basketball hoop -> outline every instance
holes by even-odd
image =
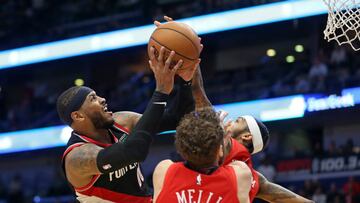
[[[323,0],[328,7],[328,19],[326,28],[324,31],[324,38],[329,41],[336,40],[339,45],[348,44],[356,51],[360,50],[360,0]]]

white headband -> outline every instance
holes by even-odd
[[[254,117],[246,115],[247,116],[240,116],[245,119],[249,129],[250,133],[251,135],[252,133],[252,141],[254,149],[252,153],[253,154],[254,154],[261,151],[263,148],[263,141],[260,129]]]

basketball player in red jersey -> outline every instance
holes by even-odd
[[[254,154],[262,150],[267,144],[269,140],[269,134],[264,124],[250,116],[243,116],[234,121],[230,121],[224,124],[225,131],[224,142],[224,149],[225,159],[223,163],[225,165],[237,160],[245,162],[250,168],[252,175],[252,185],[249,194],[250,202],[255,198],[259,198],[269,202],[278,203],[313,203],[313,201],[307,199],[279,185],[269,181],[259,172],[253,169],[253,166],[251,158],[251,154]],[[212,105],[205,93],[202,80],[202,74],[196,73],[193,78],[198,77],[195,81],[197,86],[200,86],[202,91],[197,92],[193,94],[195,102],[195,108],[198,109],[209,107]],[[220,113],[219,114],[221,121],[226,117],[227,113]],[[199,66],[197,72],[201,71]]]
[[[263,175],[252,168],[251,153],[255,154],[263,149],[266,144],[267,140],[257,140],[255,148],[253,144],[253,134],[251,134],[250,130],[245,118],[239,118],[238,120],[227,124],[231,124],[224,138],[225,153],[226,157],[224,163],[230,163],[234,160],[238,160],[246,162],[249,166],[253,175],[253,180],[251,189],[249,195],[250,199],[259,198],[269,202],[290,203],[310,203],[314,202],[294,193],[279,185],[268,181]],[[200,67],[199,66],[194,76],[193,83],[193,87],[196,86],[200,91],[193,92],[195,103],[195,108],[200,109],[206,107],[212,106],[211,102],[208,99],[204,90]],[[173,21],[173,19],[167,16],[163,16],[166,21]],[[153,23],[157,26],[160,25],[160,22],[156,21]],[[264,142],[261,148],[259,144],[259,141]],[[259,135],[255,136],[260,139]],[[260,124],[261,122],[254,120]],[[265,133],[260,136],[265,135]]]
[[[175,141],[176,149],[185,160],[185,162],[174,163],[169,160],[165,160],[159,163],[156,168],[153,175],[154,191],[154,202],[159,203],[177,202],[180,203],[219,203],[223,202],[240,203],[250,203],[249,194],[252,176],[249,167],[243,162],[235,161],[228,165],[219,166],[224,155],[223,149],[224,131],[217,113],[211,108],[204,108],[204,109],[192,112],[184,116],[176,130]]]
[[[260,151],[266,146],[268,141],[266,129],[265,125],[251,116],[243,116],[234,121],[230,121],[225,124],[225,129],[226,133],[231,139],[231,143],[229,142],[230,147],[227,147],[227,154],[226,159],[223,163],[229,163],[233,160],[244,160],[247,164],[252,166],[251,158],[251,154],[254,154]],[[305,198],[277,184],[273,183],[269,181],[260,173],[253,169],[252,170],[253,175],[257,176],[259,182],[258,185],[259,185],[258,189],[253,188],[250,193],[250,197],[254,196],[261,199],[265,200],[269,202],[290,203],[313,203],[313,201]]]
[[[87,87],[71,87],[59,96],[57,103],[57,110],[62,121],[70,126],[74,130],[69,140],[67,148],[63,156],[63,166],[67,179],[73,187],[80,202],[122,202],[147,203],[152,201],[151,194],[145,186],[139,163],[146,158],[152,139],[152,135],[160,129],[174,129],[177,124],[177,120],[189,110],[180,105],[186,104],[191,106],[193,101],[190,84],[182,81],[178,90],[179,96],[173,94],[174,99],[183,101],[172,102],[169,95],[174,86],[174,75],[182,63],[181,59],[171,71],[169,65],[175,53],[171,52],[167,60],[163,62],[165,48],[162,47],[159,55],[156,59],[153,48],[150,57],[150,66],[155,75],[156,89],[143,115],[131,112],[120,112],[112,114],[107,108],[106,100],[98,95],[91,89]],[[193,73],[189,73],[181,76],[191,78]]]
[[[235,121],[226,123],[227,132],[224,137],[225,155],[224,165],[230,163],[234,160],[243,161],[248,164],[253,175],[253,180],[251,189],[249,195],[251,201],[256,197],[269,202],[290,203],[310,203],[314,202],[294,193],[291,191],[277,184],[270,182],[260,173],[253,169],[251,158],[251,154],[254,154],[260,151],[264,148],[268,141],[266,133],[266,127],[260,122],[250,117],[241,117]],[[196,73],[194,76],[193,85],[197,86],[200,91],[193,92],[195,103],[195,108],[200,109],[206,107],[212,106],[211,102],[208,99],[204,90],[202,77],[200,68],[199,66]],[[257,126],[260,126],[259,130],[263,133],[257,133],[256,138],[254,139],[253,135],[256,130],[250,131],[247,120],[253,123],[252,129]],[[164,16],[165,21],[172,21],[172,18]],[[161,23],[156,21],[153,24],[158,25]],[[256,141],[255,146],[253,142],[255,139]],[[262,141],[262,146],[258,143]]]
[[[252,174],[252,185],[249,194],[250,202],[255,198],[259,198],[269,202],[278,203],[313,203],[313,201],[307,199],[279,185],[269,181],[259,172],[253,169],[253,166],[251,158],[251,154],[254,154],[262,150],[267,144],[269,135],[265,125],[251,116],[243,116],[234,121],[230,121],[223,125],[226,131],[224,138],[224,149],[225,159],[223,163],[225,165],[231,163],[235,160],[244,161],[249,167]],[[208,99],[204,90],[202,77],[200,68],[199,66],[196,73],[194,76],[194,85],[199,86],[201,90],[193,94],[195,102],[195,108],[199,110],[200,109],[212,106],[211,102]],[[220,120],[224,120],[227,114],[220,113]]]

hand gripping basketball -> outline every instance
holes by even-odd
[[[158,28],[153,32],[149,41],[148,48],[148,53],[152,46],[155,50],[155,56],[159,55],[159,50],[161,46],[164,46],[166,51],[165,50],[164,61],[170,53],[170,50],[174,50],[176,54],[174,56],[174,61],[172,61],[170,65],[171,69],[179,59],[183,60],[183,64],[176,73],[186,81],[191,80],[193,76],[196,69],[200,62],[199,56],[202,50],[203,46],[201,43],[201,40],[193,30],[192,28],[185,24],[173,21],[171,17],[164,16],[164,19],[168,22],[163,24],[157,21],[153,22]]]

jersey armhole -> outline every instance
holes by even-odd
[[[123,126],[115,121],[114,120],[114,125],[113,126],[117,129],[123,132],[124,132],[129,135],[130,134],[129,129]]]

